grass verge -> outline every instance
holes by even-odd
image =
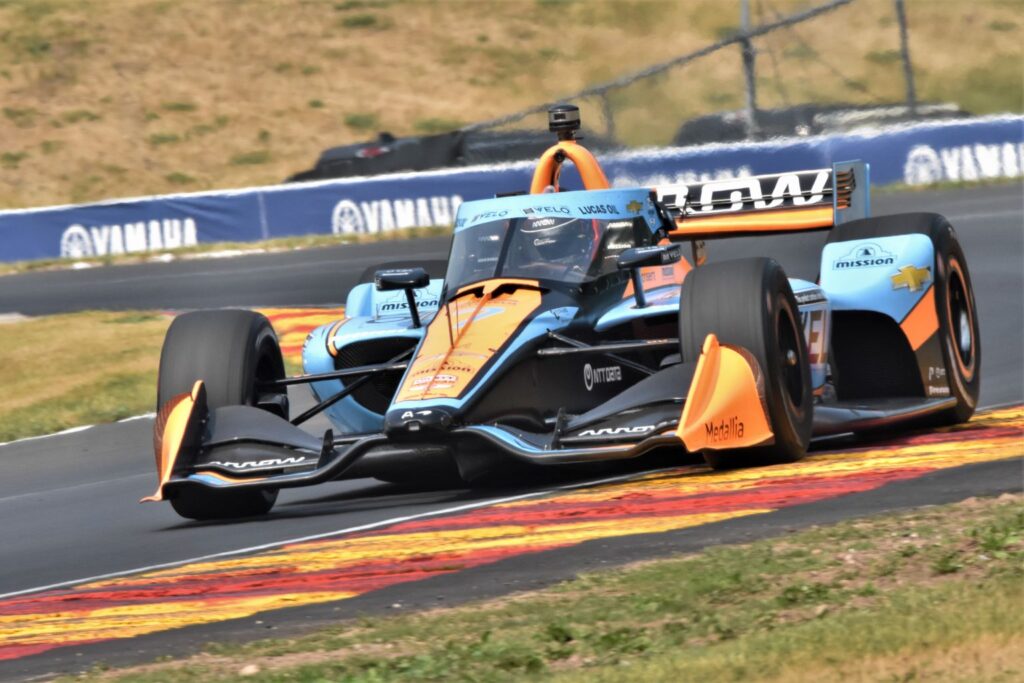
[[[285,237],[256,242],[224,242],[206,243],[172,250],[112,255],[72,260],[68,259],[47,259],[4,263],[0,263],[0,276],[39,270],[58,270],[76,267],[134,264],[150,262],[160,262],[192,257],[199,258],[213,258],[215,254],[236,252],[253,253],[274,252],[376,242],[439,236],[451,234],[451,226],[410,227],[381,233],[332,235],[317,234]]]
[[[85,424],[111,421],[154,410],[160,348],[171,317],[157,313],[143,312],[84,312],[28,319],[0,326],[0,347],[3,351],[0,376],[0,442],[57,431]]]
[[[459,608],[350,622],[304,637],[239,645],[209,644],[203,653],[181,662],[163,662],[124,670],[94,671],[87,679],[138,681],[350,681],[503,680],[612,681],[887,680],[1010,681],[1024,676],[1024,610],[1020,609],[1024,571],[1024,495],[1005,495],[997,499],[971,499],[958,504],[848,522],[745,545],[713,548],[697,555],[644,563],[622,570],[588,575],[546,590]]]
[[[173,316],[155,311],[87,312],[24,319],[0,325],[0,385],[5,389],[0,395],[0,442],[55,432],[82,425],[108,422],[154,411],[160,352],[164,336]],[[286,374],[301,374],[301,360],[295,355],[285,354]],[[68,338],[72,340],[40,358],[40,349],[50,349],[54,343]]]
[[[234,2],[0,0],[0,207],[44,206],[113,197],[257,185],[278,181],[310,166],[324,148],[371,139],[380,130],[403,136],[496,117],[591,86],[705,46],[738,30],[739,4],[697,0],[687,2],[543,0],[452,2],[345,0],[247,3],[243,13]],[[769,109],[811,102],[887,103],[904,101],[899,32],[892,0],[859,0],[849,6],[755,39],[758,106]],[[1018,0],[976,0],[970,3],[909,0],[906,7],[917,95],[920,101],[956,102],[974,114],[1022,110],[1021,49],[1024,28]],[[663,74],[581,103],[584,123],[600,135],[608,131],[603,112],[612,111],[617,134],[629,146],[669,143],[683,120],[744,106],[744,75],[739,47],[734,46]],[[812,0],[775,0],[751,7],[751,24],[759,25],[810,7]],[[521,122],[530,130],[545,130],[542,115]],[[951,27],[955,27],[956,49],[950,49]]]

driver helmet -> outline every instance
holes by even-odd
[[[558,217],[538,217],[527,219],[521,229],[522,235],[540,260],[557,263],[590,264],[598,244],[599,230],[596,220],[588,219]]]

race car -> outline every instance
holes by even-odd
[[[529,191],[464,203],[458,208],[446,271],[436,278],[420,267],[384,268],[348,294],[343,318],[311,332],[302,351],[304,374],[287,378],[277,338],[266,317],[248,310],[197,311],[178,316],[169,328],[161,355],[154,440],[159,487],[147,500],[168,500],[179,515],[198,520],[268,513],[281,489],[343,478],[372,476],[387,481],[481,481],[513,463],[535,468],[635,458],[655,451],[700,454],[714,468],[789,462],[804,457],[812,437],[885,428],[951,424],[969,420],[978,400],[981,363],[977,314],[967,263],[950,221],[934,213],[869,216],[869,168],[861,162],[836,163],[831,168],[652,188],[611,188],[597,160],[575,140],[579,111],[568,105],[552,109],[548,119],[559,140],[539,159]],[[727,237],[829,230],[817,282],[789,278],[775,260],[766,257],[710,262],[707,242]],[[290,410],[287,388],[308,384],[317,404],[297,414]],[[585,189],[566,192],[560,183],[564,163],[572,162]],[[321,412],[334,427],[316,436],[299,427]]]

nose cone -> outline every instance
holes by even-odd
[[[429,439],[447,434],[454,422],[451,412],[447,408],[434,407],[413,410],[397,409],[389,411],[385,417],[384,433],[389,438],[398,440],[403,439]]]

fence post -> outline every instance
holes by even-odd
[[[614,114],[607,91],[603,91],[600,95],[601,105],[606,124],[606,136],[610,143],[617,143],[616,134],[616,130],[614,118]]]
[[[749,36],[749,0],[741,0],[741,31],[743,36],[741,40],[742,54],[745,77],[747,139],[756,139],[760,133],[757,121],[756,84],[755,59],[755,52]]]
[[[910,59],[908,40],[908,35],[906,18],[904,0],[894,0],[895,7],[899,28],[901,47],[901,52],[906,88],[906,94],[907,104],[912,116],[916,116],[917,112],[917,107],[915,87],[913,71]]]

